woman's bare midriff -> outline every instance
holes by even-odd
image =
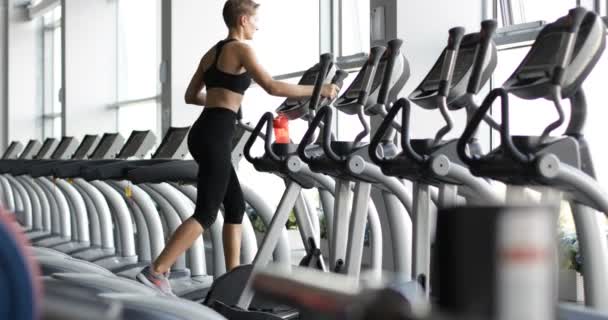
[[[241,105],[243,99],[243,95],[236,93],[226,89],[218,88],[212,88],[207,90],[207,97],[206,102],[207,108],[225,108],[231,110],[236,113],[239,109]]]

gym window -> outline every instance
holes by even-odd
[[[42,42],[42,69],[43,80],[42,83],[43,90],[42,107],[42,138],[55,137],[61,137],[62,133],[62,104],[60,95],[62,82],[62,30],[61,23],[62,15],[61,6],[57,6],[42,16],[43,23]]]
[[[116,109],[117,125],[118,132],[127,137],[134,130],[152,130],[157,137],[161,137],[160,98],[160,76],[159,78],[161,21],[160,14],[160,0],[117,0],[118,29],[117,34],[118,47],[117,82],[118,102],[109,108]]]

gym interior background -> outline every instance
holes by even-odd
[[[23,141],[68,135],[78,137],[90,133],[119,132],[127,138],[132,130],[152,130],[159,138],[171,126],[190,126],[202,110],[198,107],[186,105],[183,98],[188,82],[203,53],[226,34],[225,25],[219,17],[224,1],[178,0],[51,0],[33,1],[5,0],[3,4],[0,31],[2,53],[0,94],[3,108],[0,112],[0,146],[3,150],[10,141]],[[362,65],[371,42],[373,17],[385,16],[386,22],[375,34],[378,44],[391,37],[404,39],[404,52],[410,62],[412,75],[402,94],[410,93],[433,64],[445,42],[446,30],[454,26],[462,26],[471,31],[476,30],[480,20],[494,18],[500,25],[495,41],[499,46],[499,63],[491,81],[491,85],[502,84],[527,53],[544,22],[554,21],[570,8],[580,5],[606,15],[606,1],[552,0],[549,6],[545,0],[471,0],[391,1],[397,10],[382,13],[372,10],[387,1],[365,0],[260,0],[260,31],[253,42],[259,58],[275,78],[297,82],[304,71],[316,62],[321,53],[333,53],[338,62],[345,61],[353,73]],[[555,117],[551,101],[528,101],[512,98],[518,106],[512,116],[528,120],[513,123],[512,134],[542,132],[543,125]],[[585,128],[592,150],[599,182],[608,178],[608,149],[603,148],[606,109],[595,106]],[[249,163],[243,162],[238,174],[254,188],[268,190],[263,195],[272,207],[277,204],[284,188],[278,177],[257,173]],[[253,87],[245,97],[243,105],[244,118],[254,123],[265,113],[279,106],[283,99],[270,96],[259,87]],[[605,54],[585,84],[589,105],[603,106],[608,59]],[[414,107],[413,138],[430,136],[438,129],[428,123],[440,123],[440,114]],[[338,113],[336,124],[339,138],[354,137],[360,130],[357,120]],[[306,130],[305,122],[294,122],[291,130],[297,138]],[[461,126],[447,137],[455,138],[464,128],[464,111],[454,121]],[[497,140],[489,132],[482,136],[487,146]]]
[[[227,34],[220,15],[224,0],[1,0],[0,8],[0,152],[4,151],[10,142],[66,136],[82,137],[87,134],[118,132],[127,138],[133,130],[152,130],[159,139],[172,127],[189,127],[200,114],[202,108],[184,104],[184,91],[203,53]],[[332,53],[340,67],[352,73],[343,87],[347,87],[366,60],[370,47],[397,37],[404,40],[403,51],[410,63],[411,76],[401,96],[407,96],[429,71],[447,41],[447,30],[455,26],[464,26],[468,32],[477,32],[481,20],[494,19],[500,24],[495,39],[498,49],[498,65],[484,94],[503,83],[527,54],[543,25],[565,15],[572,7],[581,6],[607,17],[608,1],[601,0],[259,0],[260,30],[252,43],[262,63],[275,78],[296,83],[308,68],[318,62],[320,53]],[[605,107],[608,55],[604,54],[583,86],[592,115],[587,119],[586,136],[591,146],[597,177],[601,184],[608,187],[608,150],[605,146],[607,111]],[[513,112],[512,134],[541,134],[545,124],[556,118],[552,101],[529,101],[511,97]],[[249,162],[242,161],[239,170],[240,179],[256,190],[265,190],[261,194],[272,208],[276,207],[286,187],[277,176],[257,172]],[[260,86],[253,86],[245,97],[242,116],[254,125],[265,112],[272,111],[284,100],[268,95]],[[433,136],[442,120],[437,112],[412,108],[412,139]],[[338,139],[352,138],[360,132],[360,125],[357,119],[338,113],[335,120]],[[496,147],[499,142],[497,134],[485,126],[480,137],[484,147]],[[456,128],[446,138],[457,138],[464,128],[465,112],[460,110],[455,117]],[[296,141],[306,132],[306,122],[294,122],[290,130]],[[561,227],[567,232],[574,232],[571,219],[565,215]],[[391,266],[393,253],[386,247],[383,253],[384,263]],[[306,191],[308,196],[321,208],[316,191]],[[492,114],[501,119],[497,108]],[[385,214],[380,205],[381,218]]]

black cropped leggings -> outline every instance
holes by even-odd
[[[245,202],[238,178],[231,162],[231,155],[237,115],[229,109],[223,108],[205,108],[198,120],[193,125],[188,137],[188,146],[191,154],[199,166],[197,196],[196,206],[193,217],[204,229],[208,229],[215,221],[221,204],[224,204],[224,222],[231,224],[241,224],[245,209]]]

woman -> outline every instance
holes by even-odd
[[[205,107],[201,115],[192,127],[188,140],[188,144],[190,152],[199,165],[197,202],[194,214],[177,229],[158,258],[137,276],[138,280],[148,286],[158,289],[166,295],[173,295],[167,276],[170,268],[179,256],[186,251],[200,235],[214,223],[221,204],[224,204],[225,213],[223,231],[224,256],[227,270],[231,270],[239,265],[240,256],[241,224],[245,208],[245,204],[237,175],[231,163],[231,150],[237,115],[245,93],[253,79],[269,94],[282,97],[301,97],[312,96],[313,86],[295,85],[273,80],[269,73],[259,64],[253,49],[243,41],[252,40],[257,28],[257,10],[260,5],[251,0],[230,0],[225,3],[223,11],[223,18],[229,30],[228,37],[217,44],[204,55],[189,85],[185,95],[186,103]],[[338,94],[338,86],[328,84],[322,87],[321,96],[333,98]],[[206,87],[206,94],[202,91]]]

